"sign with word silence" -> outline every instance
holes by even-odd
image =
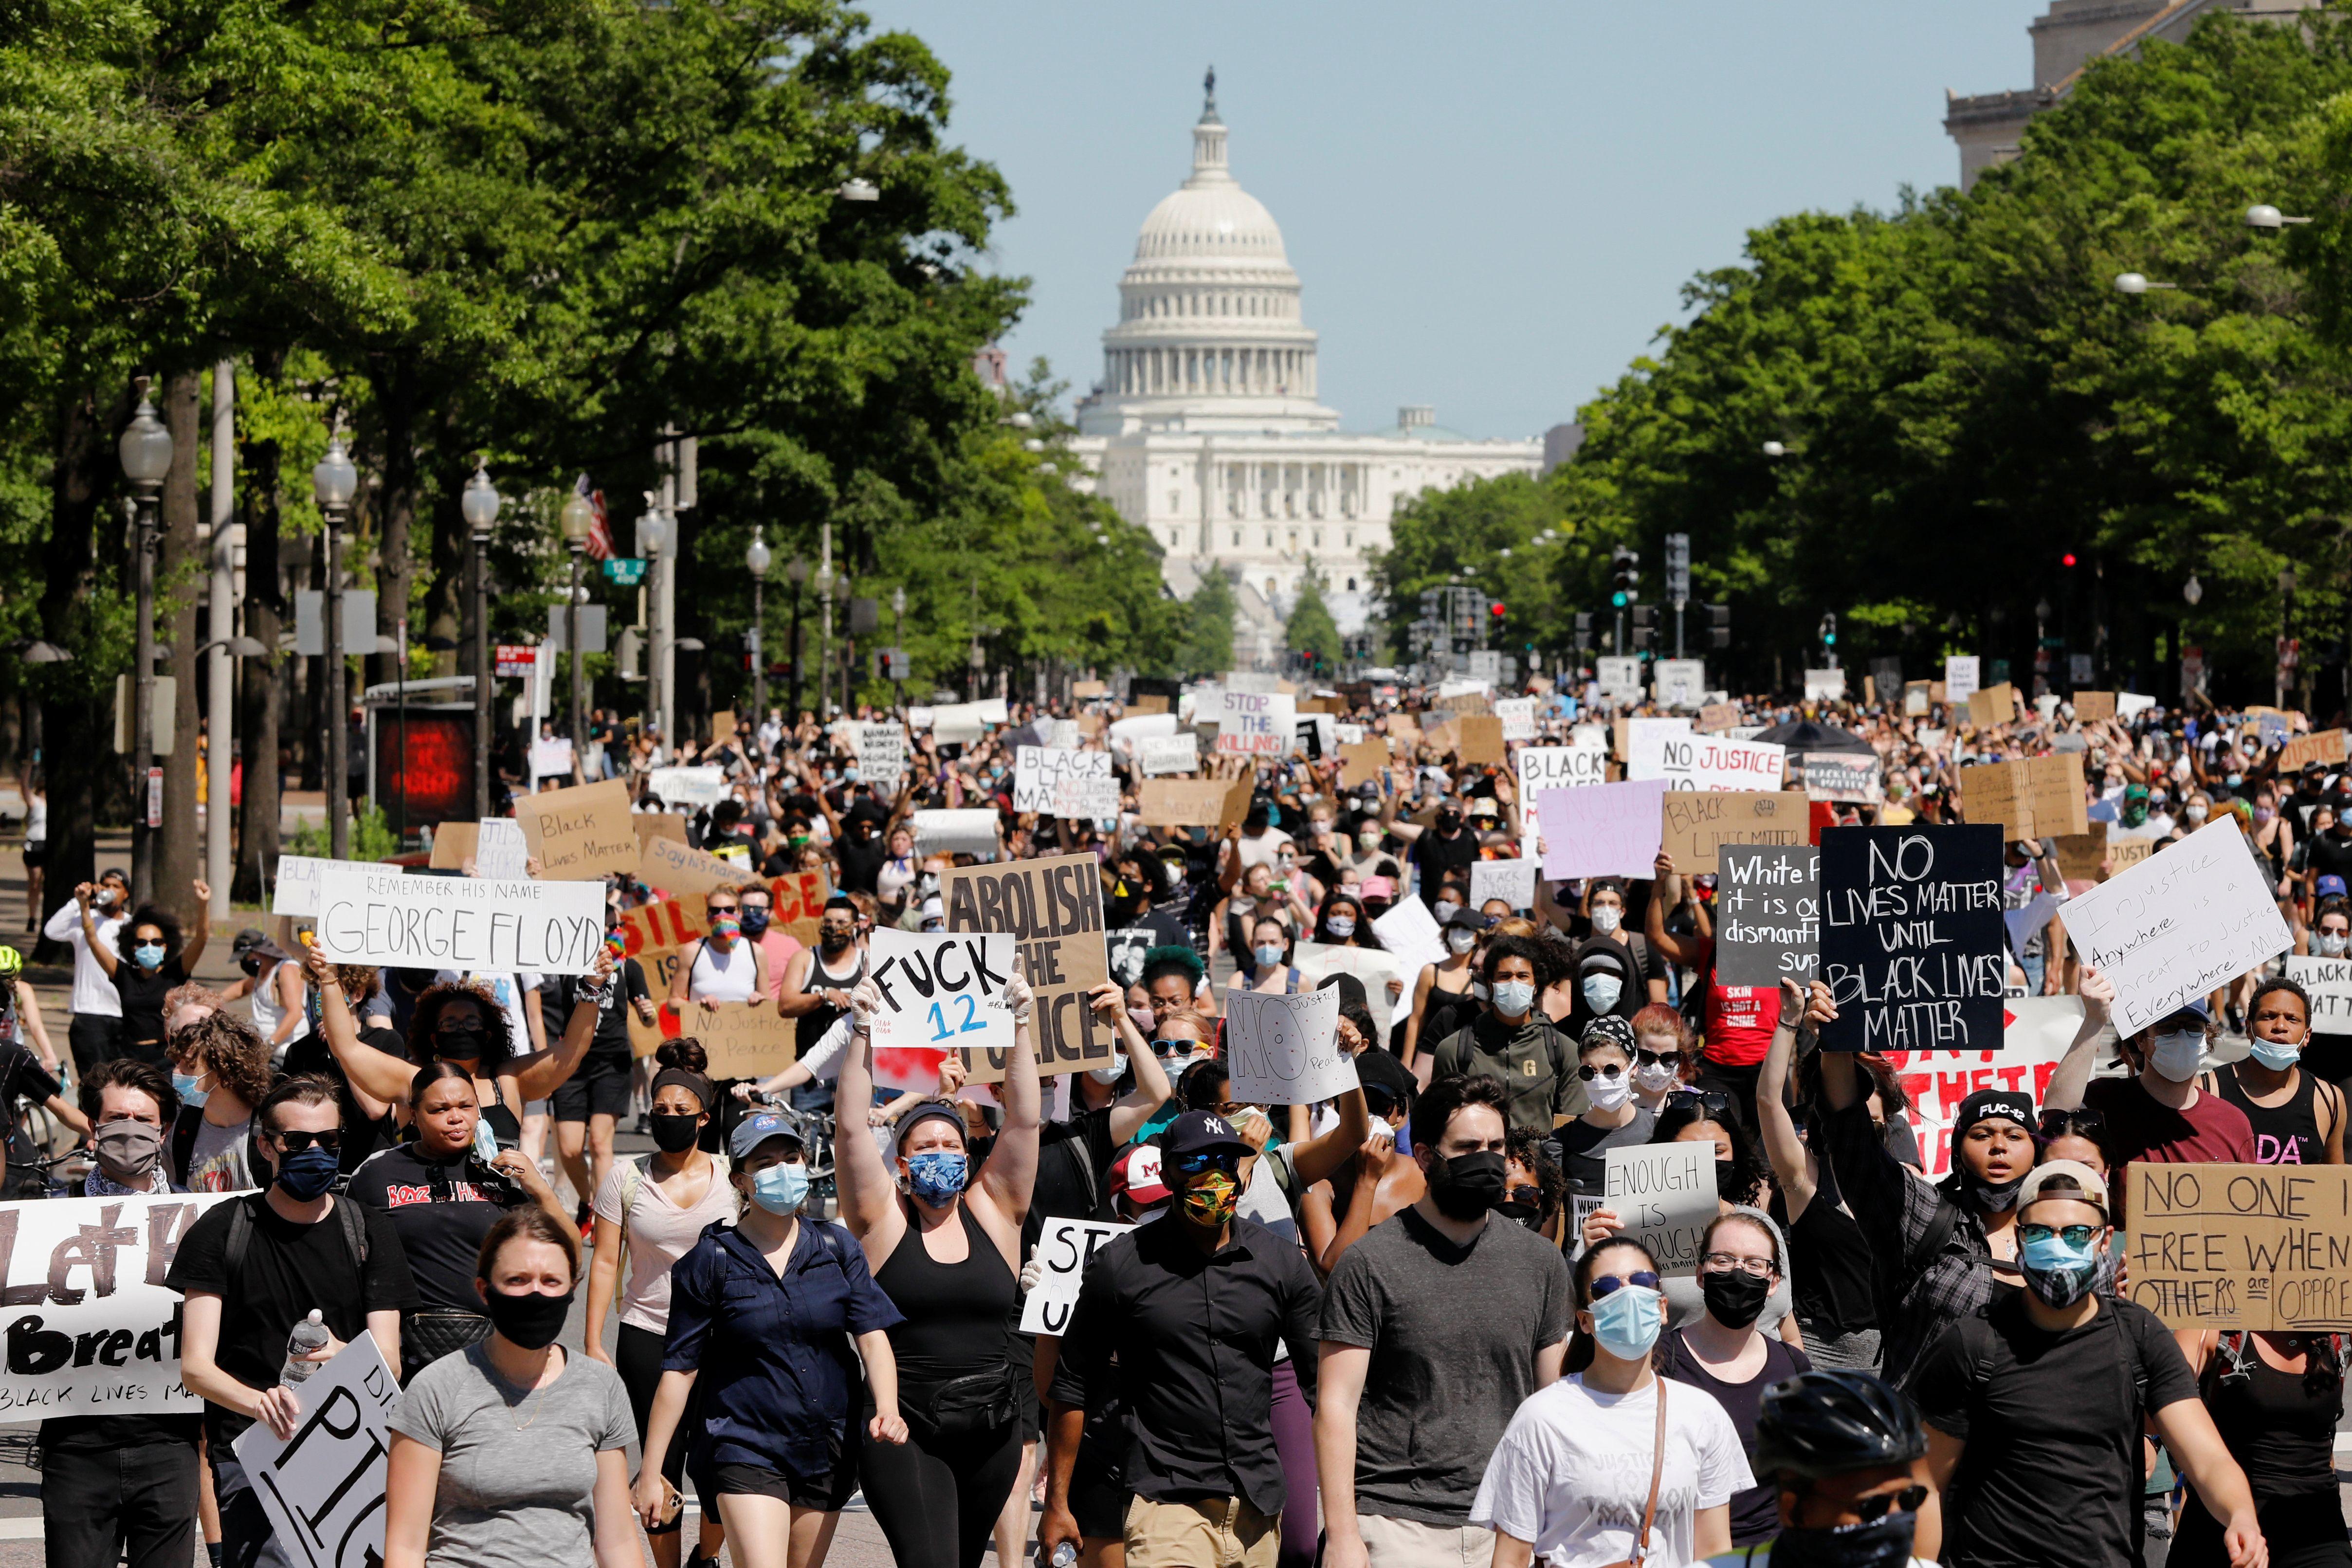
[[[1715,916],[1717,939],[1717,979],[1726,986],[1777,985],[1783,977],[1810,982],[1819,972],[1821,930],[1817,849],[1802,842],[1801,817],[1800,841],[1791,845],[1727,844],[1719,850]]]
[[[1840,1012],[1822,1030],[1822,1047],[1830,1050],[1997,1049],[2002,1041],[2006,961],[2001,918],[2000,829],[1979,826],[1829,827],[1821,834],[1821,968]]]
[[[1020,1332],[1058,1337],[1066,1331],[1078,1297],[1086,1270],[1101,1247],[1136,1227],[1130,1224],[1087,1219],[1047,1218],[1033,1255],[1039,1267],[1038,1278],[1024,1298]]]
[[[1014,1047],[1014,1020],[1003,989],[1012,972],[1015,943],[1011,936],[906,932],[878,926],[870,936],[869,973],[880,996],[872,1038],[875,1082],[882,1088],[927,1093],[936,1091],[940,1064],[950,1050],[961,1050],[974,1065],[994,1061],[1001,1080],[1003,1058]]]
[[[2285,1333],[2352,1331],[2352,1166],[2134,1163],[2126,1168],[2129,1182],[2128,1298],[2156,1313],[2168,1328],[2240,1329]]]
[[[1117,1058],[1117,1037],[1097,1019],[1088,1004],[1087,994],[1109,979],[1098,862],[1091,854],[1021,860],[1005,865],[950,869],[941,882],[947,931],[1002,934],[1014,942],[1023,973],[1036,998],[1033,1022],[1039,1071],[1048,1075],[1107,1067]],[[1000,1081],[1004,1068],[1002,1059],[972,1052],[967,1056],[968,1079],[976,1082]]]
[[[382,866],[333,862],[321,872],[318,939],[325,956],[332,963],[468,972],[532,970],[547,973],[588,973],[604,944],[604,889],[600,882],[500,880],[427,875],[409,876]]]
[[[2102,970],[2116,986],[2115,1026],[2126,1037],[2158,1021],[2184,1005],[2291,948],[2293,942],[2263,868],[2250,853],[2233,818],[2225,816],[2064,903],[2062,912],[2068,938],[2082,962]]]
[[[281,1442],[265,1423],[255,1422],[232,1446],[287,1557],[307,1568],[374,1568],[383,1561],[390,1415],[401,1393],[371,1333],[362,1333],[294,1390],[300,1415],[290,1438]]]
[[[1236,987],[1226,994],[1225,1057],[1231,1077],[1230,1099],[1247,1103],[1293,1105],[1316,1104],[1360,1085],[1354,1062],[1335,1042],[1340,994],[1335,986],[1289,995],[1261,994]]]

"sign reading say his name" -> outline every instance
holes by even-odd
[[[383,1561],[390,1414],[401,1393],[371,1334],[362,1333],[293,1391],[300,1415],[291,1437],[280,1443],[266,1424],[255,1422],[232,1446],[287,1557],[307,1568],[373,1568]]]
[[[1663,800],[1668,787],[1664,780],[1599,784],[1582,789],[1548,791],[1537,799],[1544,878],[1553,880],[1605,876],[1644,877],[1653,875],[1661,839]]]
[[[667,805],[699,807],[716,805],[729,795],[722,768],[716,765],[657,767],[648,771],[646,791]]]
[[[2128,1295],[2172,1328],[2238,1329],[2288,1333],[2352,1331],[2352,1166],[2135,1163],[2129,1165]]]
[[[1075,1308],[1087,1268],[1103,1246],[1136,1227],[1130,1224],[1084,1219],[1048,1218],[1033,1254],[1040,1274],[1024,1299],[1020,1332],[1055,1337],[1063,1335]],[[1158,1153],[1148,1146],[1130,1157],[1139,1161],[1146,1152]]]
[[[1788,845],[1727,844],[1718,850],[1715,918],[1717,940],[1717,982],[1725,985],[1777,985],[1783,977],[1810,982],[1819,972],[1820,922],[1817,849],[1803,841],[1804,816],[1799,816],[1799,840]]]
[[[1593,737],[1570,746],[1524,747],[1517,755],[1518,798],[1522,837],[1532,835],[1537,829],[1537,797],[1550,790],[1597,785],[1606,782],[1607,752],[1605,741],[1597,732]]]
[[[1819,868],[1822,903],[1821,972],[1840,1010],[1822,1029],[1822,1048],[1842,1051],[1999,1048],[2002,1041],[2006,964],[2001,918],[2000,829],[1979,826],[1831,827],[1822,833]]]
[[[1313,1104],[1360,1086],[1354,1060],[1337,1045],[1339,990],[1329,986],[1290,995],[1262,994],[1237,988],[1227,992],[1224,1044],[1233,1100],[1262,1104]]]
[[[6,1347],[5,1370],[0,1370],[0,1426],[64,1415],[194,1414],[203,1404],[182,1386],[180,1367],[181,1296],[162,1284],[178,1247],[198,1215],[232,1194],[176,1194],[35,1201],[0,1205],[0,1338]]]
[[[1604,1205],[1617,1215],[1620,1228],[1630,1233],[1650,1251],[1663,1274],[1689,1275],[1696,1273],[1704,1232],[1720,1210],[1712,1147],[1706,1142],[1686,1142],[1609,1148],[1604,1152]]]
[[[278,859],[270,912],[274,915],[315,918],[318,912],[318,891],[321,868],[334,862],[327,858],[283,854]]]
[[[1294,698],[1282,694],[1228,689],[1222,693],[1215,748],[1218,753],[1282,756],[1291,749],[1296,721]]]
[[[1118,814],[1118,790],[1109,753],[1057,747],[1024,745],[1016,748],[1014,810],[1064,816],[1098,817]]]
[[[2279,913],[2265,875],[2248,849],[2232,817],[2221,818],[2063,905],[2066,933],[2079,958],[2106,973],[2117,991],[2114,1024],[2126,1037],[2293,946],[2292,936]]]
[[[1952,1131],[1961,1104],[1968,1095],[1984,1089],[2025,1093],[2040,1105],[2057,1064],[2080,1028],[2084,1011],[2079,996],[2008,998],[2002,1050],[1891,1052],[1886,1054],[1912,1105],[1909,1114],[1922,1159],[1922,1171],[1933,1181],[1950,1172]]]
[[[1692,792],[1669,789],[1662,805],[1662,850],[1674,858],[1676,871],[1684,875],[1717,874],[1720,847],[1730,845],[1804,845],[1810,838],[1810,802],[1799,792]]]
[[[2313,1001],[2312,1034],[2352,1035],[2352,958],[2295,955],[2289,954],[2284,961],[2286,977],[2304,986]]]
[[[442,876],[404,876],[394,868],[336,862],[321,873],[318,940],[326,958],[334,963],[410,968],[588,973],[604,945],[604,890],[601,883],[519,880],[498,881]]]
[[[540,879],[550,881],[601,881],[607,871],[635,872],[639,860],[638,839],[631,822],[627,786],[617,779],[593,784],[517,797],[514,813],[530,853],[541,862]]]
[[[1109,979],[1098,862],[1091,854],[1020,860],[1004,865],[951,869],[941,879],[947,931],[1002,934],[1014,942],[1024,977],[1037,998],[1032,1021],[1039,1071],[1049,1074],[1107,1067],[1117,1056],[1116,1037],[1095,1018],[1087,994]],[[1003,1061],[974,1054],[968,1058],[971,1082],[999,1081],[1003,1075]]]
[[[872,1039],[875,1082],[885,1089],[935,1092],[940,1063],[949,1050],[962,1050],[973,1081],[1001,1081],[1004,1058],[1014,1046],[1014,1018],[1003,994],[1013,968],[1014,942],[1010,935],[912,933],[878,926],[869,938],[869,974],[880,996]]]

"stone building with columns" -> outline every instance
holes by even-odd
[[[1342,432],[1339,414],[1318,401],[1317,334],[1304,323],[1299,277],[1287,262],[1281,231],[1265,207],[1240,186],[1228,166],[1227,129],[1217,115],[1212,74],[1205,109],[1194,130],[1192,175],[1148,215],[1119,287],[1119,320],[1105,332],[1102,377],[1076,407],[1076,449],[1095,471],[1097,489],[1130,521],[1150,530],[1165,552],[1162,571],[1172,592],[1187,595],[1210,566],[1237,569],[1245,614],[1261,627],[1279,622],[1303,575],[1319,570],[1333,613],[1343,632],[1360,628],[1370,606],[1367,552],[1389,544],[1389,521],[1399,505],[1426,489],[1506,473],[1541,470],[1542,440],[1475,440],[1439,426],[1430,406],[1406,406],[1392,427],[1370,433]]]

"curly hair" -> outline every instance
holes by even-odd
[[[1695,1125],[1706,1124],[1722,1130],[1732,1149],[1729,1173],[1718,1173],[1719,1193],[1729,1201],[1761,1207],[1758,1200],[1771,1173],[1747,1128],[1735,1114],[1716,1114],[1701,1104],[1670,1105],[1659,1113],[1650,1142],[1660,1145],[1676,1141],[1676,1135]]]
[[[1513,1127],[1507,1135],[1507,1159],[1521,1165],[1536,1177],[1541,1218],[1547,1220],[1559,1210],[1568,1194],[1566,1178],[1545,1147],[1545,1142],[1530,1129]]]
[[[147,903],[138,906],[122,929],[123,934],[117,939],[126,959],[138,928],[143,925],[153,925],[163,934],[165,950],[164,963],[172,963],[184,949],[184,932],[181,921],[170,910],[157,904]]]
[[[249,1107],[257,1105],[270,1093],[270,1047],[251,1026],[230,1012],[217,1010],[205,1015],[173,1035],[169,1047],[175,1059],[193,1064],[213,1076],[215,1083]]]
[[[405,1037],[410,1060],[422,1063],[438,1059],[433,1042],[434,1030],[445,1007],[460,999],[474,1003],[484,1016],[485,1034],[482,1072],[492,1077],[502,1065],[526,1053],[512,1037],[512,1023],[490,989],[478,981],[442,982],[427,988],[416,1000]]]

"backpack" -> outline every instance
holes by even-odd
[[[224,1285],[235,1286],[248,1251],[255,1228],[255,1205],[268,1202],[264,1193],[239,1199],[232,1207],[224,1250]],[[369,1250],[364,1217],[358,1204],[346,1195],[338,1195],[331,1212],[349,1250],[362,1269],[366,1265]]]

